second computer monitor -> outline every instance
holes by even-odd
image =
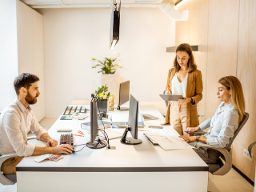
[[[138,117],[139,107],[139,103],[131,94],[130,97],[130,103],[129,116],[128,125],[130,129],[131,135],[132,135],[134,139],[138,139]]]
[[[138,125],[139,107],[139,103],[131,94],[130,96],[130,106],[129,113],[128,128],[126,128],[126,129],[120,141],[121,141],[121,143],[129,145],[136,145],[142,143],[142,140],[138,139]],[[130,130],[132,137],[133,138],[129,138],[128,139],[127,134]]]
[[[128,81],[120,83],[119,92],[119,99],[118,108],[116,109],[121,110],[130,110],[127,108],[120,108],[120,106],[128,101],[129,101],[130,91],[130,81]]]

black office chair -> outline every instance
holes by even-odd
[[[249,114],[247,113],[246,112],[242,120],[234,134],[233,138],[230,141],[228,145],[224,148],[217,148],[206,144],[200,143],[197,145],[200,147],[209,148],[214,149],[218,151],[222,154],[221,156],[225,163],[224,165],[222,161],[221,162],[221,158],[218,163],[212,164],[208,164],[209,168],[209,172],[210,172],[214,175],[224,175],[229,172],[232,167],[232,150],[231,146],[234,140],[240,131],[246,123],[249,117]],[[196,130],[195,135],[201,135],[207,133],[203,131],[197,131]]]

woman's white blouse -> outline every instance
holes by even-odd
[[[214,146],[219,148],[223,148],[226,147],[230,140],[234,135],[235,130],[238,128],[239,122],[239,115],[237,110],[233,105],[232,103],[229,104],[225,106],[223,101],[219,106],[217,110],[212,117],[209,118],[201,124],[199,126],[201,130],[203,130],[209,127],[210,127],[209,131],[203,137],[207,138],[206,143],[209,145]]]
[[[179,81],[177,75],[177,74],[176,72],[171,82],[171,85],[172,95],[183,95],[181,96],[186,97],[186,91],[187,83],[187,79],[188,73],[186,76],[182,81],[182,82]]]

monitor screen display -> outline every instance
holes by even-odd
[[[130,89],[130,81],[125,81],[127,82],[120,83],[119,96],[119,106],[120,106],[126,102],[129,101]]]
[[[130,96],[130,104],[129,115],[129,119],[128,126],[129,124],[131,134],[134,139],[138,139],[138,113],[139,103],[131,94]]]

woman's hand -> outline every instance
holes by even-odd
[[[168,88],[167,88],[165,92],[165,94],[172,94],[171,90]]]
[[[184,99],[179,99],[179,102],[182,104],[186,104],[190,103],[191,99],[192,98],[186,97],[182,98]]]
[[[187,143],[194,142],[196,141],[196,136],[186,136],[182,135],[184,136],[179,136],[179,138],[183,138]]]
[[[197,127],[187,127],[185,131],[183,132],[194,132],[201,129],[200,128],[199,126]]]

